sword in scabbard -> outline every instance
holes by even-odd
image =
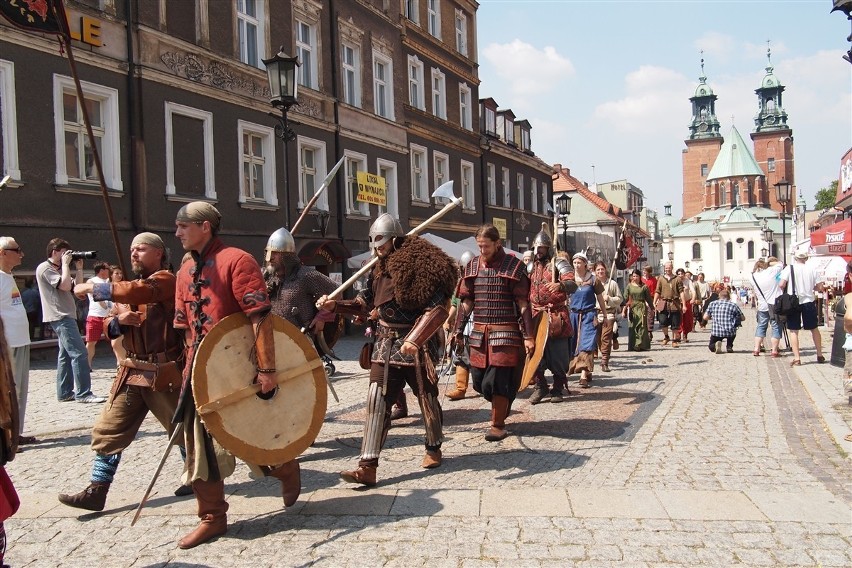
[[[131,522],[131,527],[135,525],[141,514],[141,512],[151,493],[157,479],[169,455],[172,448],[181,434],[183,433],[183,423],[179,423],[175,428],[163,455],[142,498]]]

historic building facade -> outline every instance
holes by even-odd
[[[280,226],[292,227],[324,177],[342,157],[344,166],[295,232],[297,247],[305,262],[345,277],[344,258],[368,249],[367,230],[378,214],[387,210],[400,218],[404,228],[413,228],[445,205],[429,195],[443,181],[453,180],[455,193],[465,202],[429,230],[456,242],[470,235],[477,224],[490,221],[503,227],[510,244],[522,243],[535,234],[552,191],[550,167],[535,156],[530,143],[531,124],[495,107],[494,129],[481,115],[476,42],[476,2],[472,0],[296,0],[279,4],[264,0],[212,1],[66,0],[84,103],[90,113],[123,255],[133,234],[146,229],[163,235],[174,249],[174,214],[186,202],[199,199],[214,203],[224,216],[222,236],[260,257],[268,235]],[[3,227],[30,251],[23,269],[34,269],[49,238],[64,237],[77,249],[98,249],[105,260],[116,260],[105,210],[69,67],[53,37],[21,31],[0,20],[0,137],[3,174],[11,175],[0,212]],[[272,110],[264,60],[280,50],[297,57],[298,104],[288,114],[295,137],[287,144],[275,135],[279,113]],[[359,172],[377,175],[386,185],[385,205],[359,201]],[[491,199],[493,183],[501,199]]]

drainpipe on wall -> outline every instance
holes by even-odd
[[[145,226],[144,219],[137,219],[137,211],[144,211],[144,192],[146,188],[137,177],[139,170],[137,140],[137,117],[141,114],[136,112],[138,97],[138,90],[135,78],[136,67],[133,43],[133,25],[136,20],[134,13],[134,0],[126,0],[125,5],[127,62],[128,66],[127,75],[127,101],[129,152],[129,182],[128,186],[129,196],[128,204],[131,227],[134,234],[139,233],[139,228]]]

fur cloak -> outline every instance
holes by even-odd
[[[395,298],[403,309],[424,309],[437,291],[443,292],[448,299],[452,297],[458,278],[458,269],[455,261],[438,247],[418,236],[405,236],[395,242],[396,250],[379,262],[378,271],[388,271],[393,278]],[[401,240],[401,244],[396,244]]]

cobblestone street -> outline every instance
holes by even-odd
[[[709,332],[695,331],[680,349],[655,345],[650,353],[614,352],[610,373],[596,373],[592,389],[580,391],[575,378],[564,403],[529,405],[530,389],[520,394],[507,423],[511,436],[499,443],[484,442],[490,405],[471,391],[463,402],[443,401],[446,440],[443,465],[435,470],[420,469],[423,436],[418,407],[409,393],[410,417],[394,423],[382,454],[377,488],[355,488],[340,481],[336,472],[353,467],[359,451],[367,377],[355,360],[362,340],[348,337],[336,347],[343,359],[332,379],[341,401],[329,400],[327,419],[317,441],[301,458],[303,493],[296,505],[284,511],[277,480],[252,480],[245,464],[227,481],[229,534],[192,550],[179,550],[175,542],[197,524],[194,498],[174,498],[181,467],[179,453],[172,453],[137,526],[130,527],[131,519],[168,439],[152,416],[147,419],[136,442],[125,453],[103,513],[85,514],[57,503],[57,493],[78,491],[87,485],[91,467],[90,428],[102,406],[56,402],[54,360],[33,361],[26,432],[39,438],[6,466],[23,501],[20,511],[5,523],[9,543],[6,559],[11,566],[428,566],[432,567],[529,566],[852,566],[852,502],[848,434],[850,415],[841,393],[841,368],[817,364],[810,337],[803,338],[803,366],[790,368],[791,355],[778,359],[751,356],[754,311],[749,310],[733,354],[715,355],[706,348]],[[106,395],[112,379],[111,355],[96,358],[93,392]],[[824,344],[830,345],[829,330],[822,328]]]

